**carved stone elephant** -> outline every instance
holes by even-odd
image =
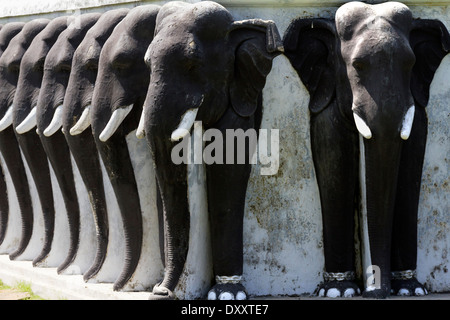
[[[98,71],[98,64],[101,50],[117,24],[128,14],[129,9],[121,8],[103,13],[96,23],[86,34],[84,38],[73,54],[73,59],[70,76],[67,85],[60,120],[67,143],[73,156],[87,191],[93,214],[96,232],[97,246],[94,260],[89,268],[83,275],[86,282],[99,272],[105,260],[107,251],[109,232],[107,206],[103,182],[103,177],[96,145],[91,130],[85,130],[90,124],[90,118],[89,113],[92,107],[92,97],[96,78]],[[78,127],[73,126],[78,122]]]
[[[5,238],[8,227],[9,211],[9,206],[8,197],[12,196],[12,192],[8,192],[5,180],[3,175],[4,165],[8,168],[11,178],[19,203],[20,213],[25,225],[31,222],[33,214],[28,182],[25,171],[18,144],[10,125],[11,120],[0,121],[0,149],[5,163],[2,166],[2,170],[0,184],[1,191],[3,195],[0,201],[0,246]],[[21,31],[25,23],[21,22],[11,22],[2,26],[0,30],[0,57],[6,49],[11,40]],[[10,254],[10,258],[13,259],[22,253],[28,244],[31,234],[31,228],[25,227],[19,241],[19,246],[14,252]],[[2,118],[6,114],[8,109],[4,109],[7,104],[2,104],[1,110],[2,114]],[[12,116],[10,111],[9,116]],[[11,128],[7,129],[8,125]]]
[[[14,149],[8,150],[2,149],[2,152],[11,152],[16,154],[17,163],[15,165],[18,170],[21,192],[17,189],[19,186],[15,184],[16,191],[19,197],[23,195],[26,197],[19,199],[19,205],[22,201],[21,209],[23,229],[23,233],[20,245],[16,252],[12,253],[12,257],[15,258],[22,253],[25,249],[31,236],[33,224],[31,204],[31,199],[27,196],[28,180],[25,184],[26,177],[20,153],[21,150],[26,160],[30,159],[34,157],[36,166],[30,166],[30,170],[34,180],[38,194],[44,218],[47,223],[41,252],[33,261],[34,266],[42,261],[50,251],[50,247],[53,235],[53,225],[54,209],[52,191],[49,169],[47,159],[38,138],[34,132],[29,135],[29,140],[19,135],[13,129],[17,123],[16,118],[18,108],[13,103],[16,95],[21,63],[23,57],[27,49],[35,38],[49,23],[49,19],[36,19],[26,23],[18,34],[12,39],[0,58],[0,64],[2,71],[0,75],[0,80],[2,84],[0,91],[0,111],[3,115],[1,122],[0,120],[2,131],[2,140],[8,138],[10,145]],[[14,139],[17,139],[18,145],[16,148]],[[13,167],[8,167],[10,171],[14,170]],[[17,179],[12,177],[14,182]]]
[[[369,258],[369,279],[379,279],[367,284],[363,296],[383,298],[389,295],[392,289],[395,293],[417,295],[425,294],[426,290],[417,280],[414,274],[417,257],[417,216],[422,167],[427,133],[427,118],[425,108],[428,102],[430,84],[441,60],[450,51],[450,39],[447,29],[440,21],[413,19],[410,11],[405,5],[394,2],[371,5],[358,2],[351,2],[339,7],[334,19],[297,19],[291,23],[284,38],[285,52],[310,94],[309,104],[311,144],[322,209],[325,264],[325,280],[319,293],[329,296],[352,296],[359,290],[355,282],[354,235],[354,213],[359,208],[358,199],[363,200],[363,223],[367,224],[368,240],[365,244]],[[362,193],[358,193],[360,180]]]
[[[125,242],[125,259],[123,268],[121,273],[114,283],[114,290],[121,289],[131,277],[138,264],[141,254],[143,234],[142,223],[142,213],[138,189],[126,139],[127,135],[137,128],[149,80],[149,72],[144,63],[145,50],[153,39],[155,20],[160,7],[155,5],[144,5],[131,9],[124,19],[119,22],[104,44],[99,58],[97,75],[92,98],[92,109],[88,118],[90,122],[94,139],[114,191],[122,218]],[[69,132],[79,133],[78,128],[87,128],[86,124],[80,125],[77,121]],[[84,121],[81,117],[78,121]]]
[[[195,120],[201,121],[205,129],[218,129],[224,136],[227,129],[259,129],[262,110],[261,91],[265,84],[266,75],[270,72],[273,59],[282,52],[282,44],[276,26],[272,21],[252,20],[235,21],[229,12],[221,5],[207,1],[191,4],[175,1],[164,4],[158,15],[155,36],[146,53],[145,60],[151,71],[150,83],[137,135],[141,137],[145,134],[154,160],[157,182],[163,205],[165,252],[165,278],[154,288],[150,299],[162,299],[173,298],[173,292],[183,270],[188,250],[190,220],[187,192],[187,164],[173,162],[171,155],[174,147],[188,136]],[[246,190],[251,168],[247,159],[243,164],[215,163],[206,166],[208,205],[210,217],[214,274],[216,283],[207,296],[211,299],[246,299],[246,293],[241,281],[243,270],[243,220]],[[234,152],[223,145],[221,151]],[[246,149],[246,160],[251,150]]]

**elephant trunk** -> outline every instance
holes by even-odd
[[[139,261],[141,253],[143,235],[142,214],[139,195],[133,167],[130,156],[126,139],[126,129],[128,122],[134,121],[134,118],[125,120],[125,123],[121,126],[103,142],[103,133],[111,114],[111,95],[107,96],[110,91],[104,89],[102,82],[99,92],[103,93],[100,97],[94,90],[92,109],[92,128],[96,145],[98,149],[116,197],[123,223],[123,227],[125,242],[125,259],[123,268],[121,273],[114,283],[113,289],[118,290],[122,289],[134,273]],[[135,102],[134,108],[138,107]]]
[[[22,234],[18,248],[12,253],[10,255],[10,259],[13,260],[22,254],[25,250],[32,236],[33,224],[33,209],[29,186],[25,168],[18,143],[12,127],[12,125],[0,133],[0,149],[12,180],[20,209],[22,224]]]
[[[185,145],[189,140],[187,138],[205,97],[201,94],[185,94],[185,99],[175,102],[169,98],[174,95],[167,92],[159,92],[151,84],[144,108],[143,115],[146,119],[141,119],[140,127],[145,129],[145,133],[156,168],[156,178],[162,202],[164,222],[164,249],[165,273],[163,281],[153,289],[153,298],[168,296],[170,297],[178,282],[183,270],[187,256],[189,241],[190,217],[188,196],[187,169],[186,163],[174,162],[172,158],[175,146],[180,143]]]
[[[107,251],[109,231],[105,192],[103,182],[103,176],[96,146],[91,130],[77,132],[77,135],[73,135],[71,129],[74,123],[85,112],[82,111],[83,101],[82,95],[76,91],[71,89],[70,79],[63,107],[63,132],[72,155],[79,170],[80,175],[87,190],[94,220],[96,233],[96,251],[94,260],[89,268],[83,275],[84,280],[87,281],[96,275],[100,270],[105,260]],[[85,109],[83,110],[90,110],[90,106]]]
[[[381,136],[376,139],[364,139],[365,177],[365,196],[367,219],[367,228],[369,240],[369,248],[370,264],[375,271],[380,273],[375,275],[375,279],[380,279],[379,283],[374,283],[374,286],[369,286],[366,290],[365,295],[370,297],[383,298],[387,297],[390,293],[390,258],[393,217],[397,184],[398,169],[399,165],[402,145],[402,140],[398,137],[381,141]]]
[[[186,259],[188,250],[190,221],[189,211],[187,177],[187,167],[183,164],[175,165],[171,159],[171,151],[175,143],[167,139],[160,139],[154,136],[155,132],[151,131],[148,136],[151,141],[150,148],[155,162],[156,170],[156,177],[161,197],[163,209],[164,239],[164,250],[165,272],[163,281],[152,290],[154,294],[163,296],[168,295],[174,290],[182,273]]]

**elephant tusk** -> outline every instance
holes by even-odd
[[[76,123],[70,130],[70,135],[74,136],[80,134],[89,127],[91,123],[90,114],[91,109],[91,105],[88,105],[83,111],[79,119]]]
[[[4,116],[3,117],[0,121],[0,131],[2,131],[12,124],[12,122],[13,116],[12,118],[13,110],[13,105],[11,105],[7,110]]]
[[[415,107],[413,104],[408,110],[405,115],[403,120],[400,135],[403,140],[407,140],[409,138],[411,131],[414,118],[415,111]]]
[[[48,137],[54,134],[57,130],[61,128],[62,124],[62,118],[63,106],[61,105],[55,109],[54,115],[48,127],[44,130],[43,134],[47,137]]]
[[[136,137],[139,139],[141,139],[145,137],[144,123],[145,119],[145,109],[144,107],[140,118],[140,119],[138,127],[136,131]]]
[[[123,108],[119,108],[114,111],[108,123],[105,128],[101,133],[99,137],[100,141],[105,142],[112,136],[123,121],[126,117],[133,107],[133,105],[129,105],[129,106]]]
[[[189,134],[190,130],[193,125],[195,121],[198,110],[198,108],[194,108],[186,111],[182,117],[182,118],[176,130],[173,131],[171,135],[171,141],[178,141],[183,138],[187,135]]]
[[[358,130],[363,137],[367,139],[371,139],[372,137],[372,133],[370,129],[363,119],[358,115],[354,112],[353,114],[355,123]]]
[[[37,122],[36,121],[36,106],[32,108],[30,112],[27,116],[16,128],[16,132],[20,134],[23,134],[29,131],[36,126]]]

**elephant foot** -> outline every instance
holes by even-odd
[[[391,280],[392,293],[399,296],[423,296],[428,294],[426,288],[417,280],[416,276],[416,272],[412,270],[408,270],[404,271],[400,271],[392,272],[392,282]]]
[[[149,300],[175,300],[176,298],[173,292],[167,288],[158,284],[154,286],[153,290],[148,299]]]
[[[212,287],[208,293],[207,298],[209,300],[247,300],[247,294],[244,286],[240,282],[242,278],[241,276],[234,276],[230,277],[224,276],[216,276],[216,284]]]
[[[352,271],[348,271],[346,272],[324,272],[324,282],[320,284],[318,291],[318,296],[323,297],[335,298],[338,297],[343,297],[347,298],[357,296],[355,295],[360,295],[361,292],[358,286],[355,282],[355,273]]]
[[[318,296],[323,297],[335,298],[338,297],[343,297],[347,298],[356,296],[361,294],[360,289],[354,281],[344,280],[339,281],[337,280],[333,280],[331,281],[327,281],[321,284],[318,292]]]

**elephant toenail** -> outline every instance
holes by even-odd
[[[323,288],[319,290],[318,296],[320,297],[324,297],[325,295],[325,291]]]
[[[221,292],[219,296],[219,300],[234,300],[234,295],[232,293],[228,292]]]
[[[335,288],[330,288],[332,289],[329,289],[327,293],[327,297],[334,298],[339,297],[341,295],[339,290]]]
[[[217,296],[215,292],[214,291],[210,291],[208,294],[208,295],[207,299],[210,300],[216,300],[217,298]]]
[[[399,290],[398,293],[399,296],[410,296],[410,291],[407,289],[403,288]]]
[[[236,294],[236,300],[246,300],[247,298],[246,294],[244,293],[246,292],[240,291]]]
[[[421,288],[416,288],[415,291],[415,295],[418,296],[422,296],[426,294],[424,290]]]
[[[353,297],[355,294],[355,290],[353,288],[349,288],[345,290],[343,296],[344,297]]]

